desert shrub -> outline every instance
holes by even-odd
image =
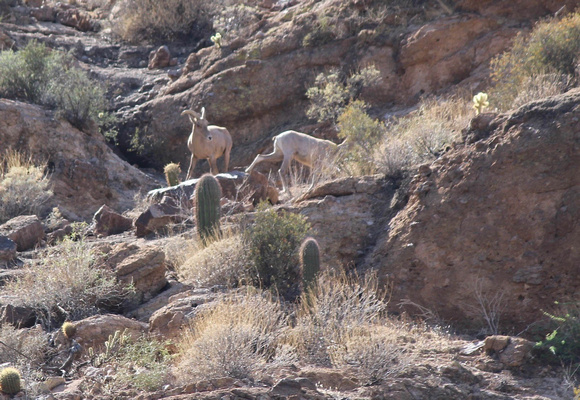
[[[580,304],[575,302],[571,303],[560,303],[556,302],[557,312],[553,314],[544,311],[544,313],[549,319],[549,333],[541,340],[536,343],[536,349],[546,351],[553,357],[548,357],[568,365],[572,363],[576,364],[580,362]]]
[[[397,338],[403,331],[389,326],[374,326],[350,330],[342,338],[340,343],[330,347],[330,356],[332,365],[337,368],[351,368],[356,371],[356,375],[363,385],[371,385],[379,383],[388,377],[401,373],[409,366],[412,358],[405,350]]]
[[[99,123],[98,115],[103,113],[106,105],[105,90],[96,80],[90,78],[87,73],[74,66],[74,61],[72,57],[58,51],[51,50],[43,44],[31,40],[21,51],[5,50],[0,53],[0,96],[22,100],[51,107],[75,126],[80,129],[88,128],[92,122]]]
[[[267,294],[246,292],[226,295],[204,310],[194,319],[192,324],[185,332],[179,344],[180,351],[175,367],[175,374],[181,381],[188,382],[227,376],[240,379],[254,377],[257,373],[275,353],[277,345],[286,325],[286,317],[280,308],[280,304],[272,300]]]
[[[384,173],[394,175],[406,168],[435,159],[449,146],[461,138],[461,130],[467,126],[469,121],[474,116],[474,111],[471,107],[470,101],[464,100],[457,95],[446,99],[426,98],[421,102],[418,109],[406,116],[393,121],[387,124],[387,132],[374,155],[375,162]]]
[[[21,369],[41,365],[45,360],[48,350],[48,342],[47,337],[39,326],[29,329],[17,329],[10,324],[4,323],[0,329],[0,341],[5,344],[0,345],[0,363],[4,364],[9,363],[16,366]]]
[[[35,166],[30,158],[9,149],[3,156],[0,156],[0,224],[18,215],[33,214],[40,215],[46,210],[52,197],[49,178],[44,172],[44,166]]]
[[[289,337],[301,358],[315,364],[326,366],[332,366],[331,353],[333,346],[343,346],[355,329],[364,329],[381,322],[382,315],[387,305],[382,294],[378,291],[376,276],[372,274],[363,279],[356,277],[348,277],[344,273],[336,274],[327,272],[320,275],[317,282],[310,290],[302,294],[295,327]]]
[[[370,87],[380,81],[380,75],[378,70],[373,66],[369,66],[348,76],[346,76],[336,69],[332,69],[329,73],[322,73],[317,76],[315,80],[315,85],[307,90],[306,94],[311,103],[307,111],[308,117],[317,119],[320,122],[330,121],[334,122],[343,111],[347,104],[357,99],[365,87]]]
[[[357,100],[348,105],[343,112],[338,118],[339,137],[349,140],[349,149],[344,156],[342,161],[347,164],[353,164],[358,174],[371,174],[377,171],[372,156],[376,147],[384,135],[385,131],[384,124],[372,118],[366,114],[364,102]]]
[[[246,231],[246,240],[249,247],[248,254],[256,284],[263,287],[276,289],[281,295],[291,298],[295,293],[300,281],[300,275],[298,257],[298,250],[309,228],[309,224],[303,216],[282,211],[278,212],[272,208],[268,209],[265,204],[261,204],[258,208],[253,226]]]
[[[337,32],[335,32],[336,27],[331,19],[327,16],[322,16],[317,19],[313,25],[311,30],[304,37],[302,43],[303,47],[314,47],[321,46],[328,43],[337,38]]]
[[[14,280],[7,283],[0,291],[12,304],[25,306],[33,309],[45,327],[49,328],[55,323],[59,326],[65,318],[75,320],[90,316],[103,309],[112,309],[119,306],[131,291],[117,282],[113,272],[96,266],[96,251],[81,237],[74,241],[69,238],[63,240],[59,246],[48,249],[44,255],[40,263],[31,264],[26,267],[23,274]]]
[[[169,372],[169,366],[172,359],[169,350],[169,343],[160,341],[146,336],[143,336],[135,340],[128,338],[123,346],[119,347],[118,351],[110,362],[110,364],[115,366],[116,373],[111,386],[121,388],[129,387],[144,391],[153,391],[161,388],[164,383],[166,383]]]
[[[127,0],[122,3],[117,20],[113,27],[114,32],[124,40],[131,42],[147,41],[152,42],[159,42],[178,39],[193,38],[199,40],[204,31],[208,31],[211,26],[211,17],[219,6],[212,1],[166,0],[162,2],[155,0]]]
[[[521,92],[526,90],[525,82],[538,76],[548,74],[554,74],[574,77],[580,51],[580,14],[575,13],[564,17],[560,20],[556,19],[542,21],[537,24],[529,35],[520,34],[515,38],[511,49],[492,60],[492,78],[496,86],[491,94],[492,104],[503,110],[511,108],[514,100]]]
[[[249,265],[242,235],[238,233],[225,233],[221,239],[211,242],[206,247],[196,240],[192,242],[189,249],[184,251],[189,255],[176,265],[177,273],[185,280],[192,283],[197,287],[207,287],[217,285],[235,286],[248,275],[248,269]],[[183,242],[179,249],[184,252]]]

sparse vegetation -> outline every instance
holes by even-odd
[[[374,159],[380,170],[388,174],[395,175],[402,170],[434,159],[448,147],[460,139],[461,130],[467,126],[474,113],[469,101],[464,100],[457,95],[446,99],[427,98],[422,101],[417,110],[402,118],[391,121],[387,124],[387,133],[383,138],[382,143],[374,154]]]
[[[580,304],[572,302],[563,304],[556,302],[557,314],[554,314],[544,311],[544,314],[548,317],[550,322],[549,326],[550,332],[541,340],[537,342],[536,346],[538,349],[547,351],[553,356],[552,358],[567,365],[580,363]]]
[[[249,291],[246,293],[240,292],[223,297],[215,304],[204,310],[196,318],[179,343],[180,351],[174,374],[183,382],[189,382],[226,376],[241,379],[254,377],[273,355],[286,326],[286,317],[277,302],[273,301],[267,293]]]
[[[580,48],[580,13],[573,13],[561,19],[554,19],[538,22],[529,35],[520,34],[515,38],[511,49],[494,59],[491,64],[492,70],[492,76],[495,86],[491,94],[492,104],[501,110],[506,110],[513,107],[515,98],[528,97],[524,94],[530,87],[525,83],[536,81],[545,75],[552,83],[550,91],[545,94],[552,94],[552,90],[557,88],[564,92],[568,86],[567,82],[575,84],[571,79],[576,75],[577,58]],[[536,95],[544,95],[536,89],[542,86],[534,86],[532,88]]]
[[[0,96],[27,101],[32,103],[50,106],[77,128],[86,129],[99,122],[99,114],[104,112],[106,106],[105,91],[102,85],[76,66],[73,58],[61,52],[53,50],[38,42],[31,41],[21,51],[5,50],[0,53]]]
[[[44,166],[36,166],[30,158],[13,150],[9,150],[0,156],[0,224],[19,215],[30,214],[40,215],[47,211],[52,194],[49,177],[44,171]]]
[[[368,66],[348,76],[346,76],[335,68],[328,73],[322,73],[317,76],[315,80],[315,85],[307,90],[306,94],[309,99],[311,104],[307,111],[308,117],[317,119],[320,122],[330,121],[334,123],[350,102],[357,100],[364,88],[374,85],[381,79],[379,71],[373,66]]]
[[[298,259],[298,249],[309,228],[309,224],[303,216],[267,208],[266,204],[261,204],[258,208],[254,224],[251,228],[246,231],[246,238],[249,248],[248,252],[256,285],[266,288],[272,287],[279,292],[282,296],[292,298],[298,294],[298,287],[300,280],[300,275]]]
[[[118,284],[112,272],[98,267],[96,263],[96,253],[82,237],[74,241],[67,238],[57,247],[51,248],[46,251],[41,263],[31,264],[26,267],[24,274],[2,287],[0,293],[10,299],[12,304],[25,306],[31,308],[46,328],[53,326],[53,321],[60,323],[59,318],[67,317],[72,320],[77,320],[95,314],[101,309],[112,309],[119,306],[129,293],[129,289]]]

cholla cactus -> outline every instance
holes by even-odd
[[[218,31],[215,35],[211,36],[211,41],[217,46],[215,47],[221,48],[222,46],[222,36]]]
[[[474,105],[473,106],[476,110],[476,114],[478,115],[483,112],[485,108],[489,107],[488,96],[486,93],[480,92],[473,97],[473,101]]]

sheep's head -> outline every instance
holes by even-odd
[[[196,112],[192,110],[186,110],[181,113],[181,115],[187,115],[194,126],[199,128],[199,132],[202,132],[208,141],[212,141],[212,137],[210,133],[207,128],[208,126],[208,122],[205,118],[205,108],[202,106],[201,115]]]

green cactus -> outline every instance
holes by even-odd
[[[62,328],[61,328],[64,335],[67,339],[71,339],[76,333],[76,325],[70,322],[65,322],[62,326]]]
[[[320,251],[318,243],[314,238],[306,238],[302,244],[300,250],[300,264],[301,268],[303,285],[305,289],[314,283],[316,279],[316,277],[320,270]]]
[[[203,243],[206,243],[209,238],[219,236],[220,232],[220,221],[221,207],[220,203],[221,195],[221,187],[217,179],[212,174],[204,174],[199,180],[196,185],[194,194],[196,221],[198,233]]]
[[[168,186],[175,186],[179,184],[180,183],[179,179],[179,175],[181,171],[179,164],[174,163],[170,163],[166,165],[165,164],[164,171],[165,176]]]
[[[15,394],[21,391],[21,379],[20,372],[14,368],[9,367],[3,369],[0,373],[0,387],[2,392],[6,394]]]

